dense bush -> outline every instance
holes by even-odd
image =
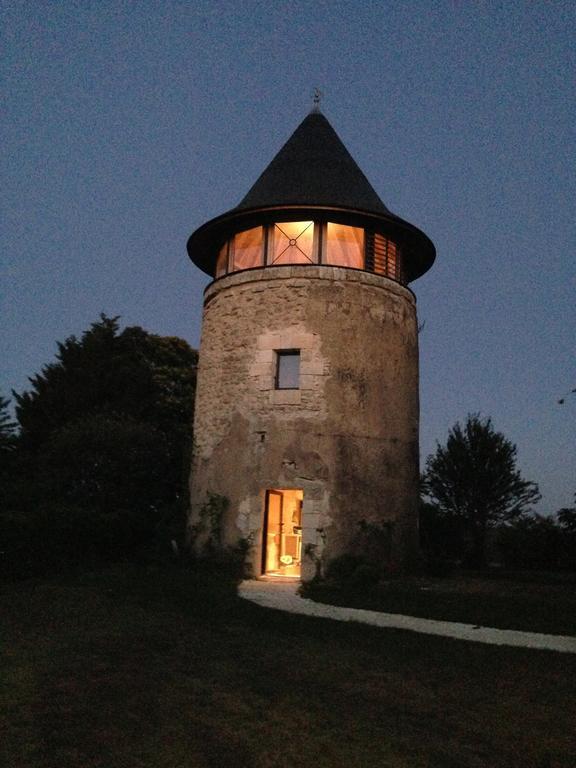
[[[365,563],[365,559],[360,556],[346,553],[338,556],[328,561],[325,572],[326,578],[334,581],[341,582],[349,581],[357,568]]]
[[[518,519],[514,524],[501,527],[496,538],[497,555],[499,554],[502,564],[510,568],[551,571],[564,570],[576,571],[576,531],[572,529],[570,516],[562,515],[563,510],[555,516],[547,517],[536,514]]]
[[[355,588],[366,588],[376,585],[380,579],[381,575],[381,571],[372,564],[368,562],[366,558],[358,555],[345,553],[328,561],[326,568],[325,576],[329,580],[345,586],[349,586]]]
[[[97,510],[59,503],[45,504],[24,515],[11,514],[2,516],[0,523],[0,534],[2,538],[2,556],[0,560],[0,567],[3,578],[12,579],[83,568],[90,568],[102,562],[118,560],[136,551],[146,537],[146,527],[133,511],[115,510],[107,514]]]
[[[419,527],[420,546],[428,561],[456,561],[461,558],[464,550],[465,530],[462,521],[456,517],[450,517],[443,515],[435,505],[423,501],[420,506]]]
[[[368,563],[360,563],[352,574],[349,583],[353,588],[358,589],[370,588],[379,583],[381,575],[380,571],[375,566]]]
[[[490,561],[508,568],[546,571],[565,570],[576,571],[576,509],[564,509],[551,517],[537,514],[525,514],[515,520],[491,530],[487,542],[487,551]],[[420,512],[420,544],[427,573],[432,576],[447,576],[457,567],[467,565],[464,556],[466,550],[466,531],[457,517],[445,517],[431,504],[422,502]]]

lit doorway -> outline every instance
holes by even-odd
[[[271,489],[266,491],[266,503],[264,521],[263,553],[262,572],[266,575],[299,578],[301,573],[302,535],[302,517],[303,491],[299,489]]]

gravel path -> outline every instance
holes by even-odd
[[[422,633],[490,644],[549,650],[568,653],[576,653],[576,637],[497,629],[453,622],[448,622],[373,611],[335,606],[316,602],[300,597],[297,593],[299,582],[276,582],[260,580],[251,580],[240,583],[238,592],[241,597],[264,607],[300,614],[343,621],[353,621],[381,627],[400,629]]]

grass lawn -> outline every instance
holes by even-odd
[[[576,636],[576,574],[557,575],[521,573],[515,574],[496,573],[483,575],[461,575],[444,578],[428,578],[394,579],[369,589],[357,589],[326,583],[308,585],[303,589],[305,596],[320,602],[441,620],[454,621],[490,627]]]
[[[3,657],[0,690],[0,764],[9,768],[248,768],[468,768],[573,768],[576,763],[576,655],[495,647],[274,612],[238,599],[231,583],[178,568],[126,565],[91,574],[4,586],[0,593]]]

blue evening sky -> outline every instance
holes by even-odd
[[[414,283],[421,323],[421,452],[423,461],[456,420],[478,410],[518,446],[519,465],[525,477],[539,482],[543,497],[539,510],[547,514],[571,503],[576,490],[574,437],[576,394],[560,406],[556,400],[575,386],[574,174],[576,2],[349,2],[342,0],[243,2],[1,1],[2,61],[5,101],[2,123],[2,393],[27,388],[27,378],[53,359],[57,341],[82,332],[104,312],[156,333],[183,337],[196,347],[199,342],[202,292],[208,279],[189,262],[184,248],[189,234],[203,222],[234,206],[310,109],[315,85],[325,93],[322,109],[387,206],[425,231],[437,246],[438,260],[429,273]]]

